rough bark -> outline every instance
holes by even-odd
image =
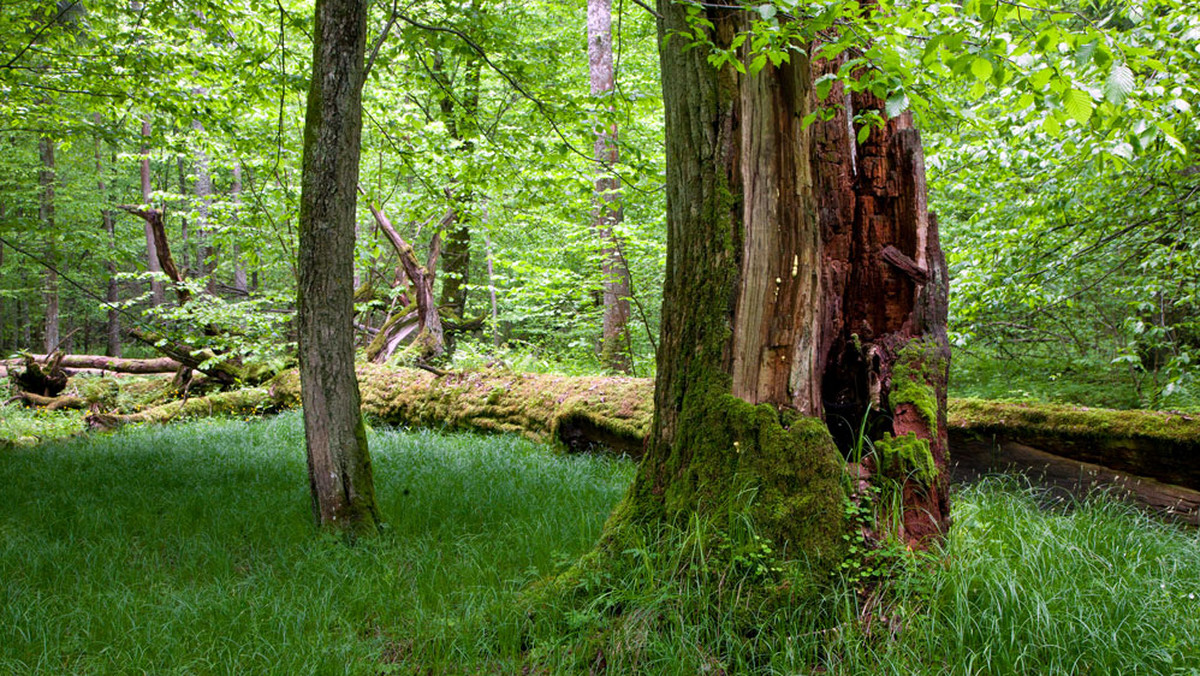
[[[141,134],[144,140],[142,148],[142,159],[140,165],[140,179],[142,202],[142,208],[152,210],[150,205],[151,191],[150,150],[148,140],[151,135],[151,127],[149,119],[142,120]],[[147,252],[147,270],[153,273],[163,272],[159,255],[157,250],[156,237],[150,221],[145,220],[145,233]],[[154,278],[151,282],[151,301],[154,306],[161,305],[165,300],[164,286],[160,280]]]
[[[308,465],[314,517],[319,525],[354,532],[374,532],[379,520],[374,493],[372,469],[359,403],[360,395],[354,372],[353,314],[354,272],[354,233],[361,132],[362,94],[367,9],[364,0],[318,0],[315,10],[313,66],[306,111],[298,257],[298,338]]]
[[[41,162],[39,173],[39,221],[46,238],[45,256],[48,264],[45,275],[44,294],[45,305],[43,338],[44,348],[47,353],[58,349],[60,340],[60,331],[57,247],[55,243],[55,186],[56,182],[55,151],[54,141],[43,136],[39,141],[39,151]]]
[[[205,150],[197,150],[195,161],[195,179],[193,188],[196,199],[196,236],[198,240],[199,274],[208,276],[207,289],[209,293],[216,294],[216,284],[215,273],[217,265],[217,250],[212,241],[213,237],[210,227],[210,217],[213,189],[213,184],[210,168],[210,158]],[[192,121],[192,129],[201,137],[204,133],[203,122],[197,119]],[[202,87],[192,91],[195,96],[203,96],[207,93]]]
[[[628,373],[633,369],[629,331],[631,280],[615,228],[623,219],[620,184],[613,171],[619,155],[616,123],[609,120],[612,107],[607,101],[614,91],[614,72],[611,21],[611,0],[588,0],[588,51],[591,95],[600,103],[601,112],[595,128],[594,157],[596,162],[595,197],[596,204],[592,227],[601,249],[603,286],[603,322],[599,350],[602,363],[615,372]]]

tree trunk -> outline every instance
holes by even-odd
[[[614,91],[614,72],[611,25],[611,0],[588,0],[588,47],[591,94],[600,107],[595,133],[594,156],[597,163],[595,185],[596,204],[593,222],[593,230],[601,246],[604,308],[600,353],[602,364],[613,371],[628,373],[633,369],[629,330],[631,282],[615,228],[623,219],[621,203],[620,183],[612,170],[618,159],[616,123],[608,121],[612,107],[607,101]]]
[[[101,209],[101,215],[103,228],[108,237],[111,248],[106,261],[108,280],[106,293],[107,317],[105,332],[106,340],[106,355],[112,357],[121,357],[121,340],[119,311],[115,307],[119,300],[119,285],[117,279],[117,270],[116,257],[118,249],[115,233],[115,224],[113,212],[108,209]],[[105,180],[101,139],[97,137],[95,144],[95,166],[97,178],[97,188],[105,205],[109,203],[109,197]],[[94,120],[98,127],[104,121],[101,113],[94,113]]]
[[[213,235],[210,228],[210,215],[213,190],[209,155],[203,150],[197,150],[195,164],[194,194],[196,198],[196,224],[195,231],[198,244],[198,274],[208,276],[207,292],[215,295],[216,289],[215,273],[217,265],[217,251],[213,243]],[[192,129],[201,137],[204,133],[204,126],[200,120],[193,120]],[[205,89],[198,88],[192,91],[195,96],[205,96]]]
[[[233,250],[234,262],[234,287],[240,296],[249,296],[249,288],[246,271],[245,263],[242,258],[239,246],[235,243]],[[242,166],[240,161],[235,161],[233,168],[233,179],[231,187],[231,193],[234,204],[235,218],[240,217],[241,208],[242,178],[241,180]]]
[[[474,198],[469,185],[463,185],[461,176],[450,177],[452,185],[446,192],[450,205],[449,217],[442,224],[444,234],[443,241],[442,290],[440,307],[451,312],[459,319],[465,318],[467,287],[469,282],[471,237],[469,224],[470,208]],[[450,136],[460,142],[459,151],[468,162],[472,156],[474,143],[470,135],[464,133],[461,122],[474,119],[478,111],[480,73],[482,64],[478,55],[472,52],[465,57],[463,82],[455,98],[454,86],[445,70],[442,52],[436,51],[433,72],[443,91],[438,105]],[[472,1],[472,11],[476,7]]]
[[[43,137],[39,141],[39,152],[42,166],[39,172],[39,219],[46,238],[45,258],[48,264],[46,272],[44,292],[45,304],[43,341],[45,352],[52,352],[58,348],[60,340],[60,331],[57,247],[55,241],[55,186],[56,182],[55,149],[53,140]]]
[[[152,208],[150,204],[151,194],[150,150],[148,140],[151,135],[151,128],[149,119],[143,119],[141,132],[144,139],[140,169],[142,208],[149,210]],[[150,220],[145,221],[145,233],[147,252],[147,269],[152,273],[162,272],[159,255],[157,250],[155,235]],[[151,301],[154,306],[162,305],[165,300],[164,287],[160,279],[153,279],[151,283]]]
[[[360,395],[354,371],[353,315],[353,267],[355,215],[361,132],[361,109],[367,9],[364,0],[318,0],[315,11],[313,70],[307,102],[300,214],[300,239],[298,253],[298,337],[308,464],[314,516],[319,525],[354,532],[374,532],[379,521],[374,493],[372,469],[360,407]]]
[[[607,524],[600,551],[619,550],[626,530],[657,522],[683,524],[696,517],[723,524],[731,497],[753,490],[747,513],[759,534],[793,557],[805,558],[819,579],[841,560],[845,531],[843,473],[846,462],[822,418],[829,400],[842,414],[875,409],[876,474],[887,474],[904,498],[904,524],[897,536],[913,545],[928,545],[945,527],[945,402],[944,274],[934,228],[926,213],[919,139],[905,119],[893,120],[858,150],[850,139],[845,105],[833,120],[806,126],[803,120],[818,104],[807,50],[791,52],[789,61],[749,74],[710,65],[706,48],[690,48],[678,35],[692,31],[685,5],[659,0],[659,34],[666,119],[668,253],[653,423],[644,460],[627,497]],[[711,22],[710,38],[721,48],[750,27],[747,11],[705,5],[699,17]],[[878,106],[874,100],[851,101],[857,110]]]
[[[165,227],[164,214],[162,210],[153,208],[142,208],[131,205],[120,205],[121,209],[143,219],[146,225],[146,229],[154,245],[154,252],[157,257],[158,269],[165,274],[172,281],[177,297],[178,303],[181,307],[191,300],[191,293],[183,283],[184,277],[177,265],[171,250]]]

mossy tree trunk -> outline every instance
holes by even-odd
[[[847,120],[854,110],[883,107],[868,99],[848,101],[838,91],[835,119],[805,127],[803,118],[821,104],[812,87],[814,67],[797,51],[788,62],[750,74],[710,66],[705,48],[691,48],[678,36],[695,30],[683,4],[659,0],[659,36],[666,115],[668,254],[654,419],[642,465],[628,496],[609,521],[605,538],[618,537],[622,527],[661,520],[678,522],[698,513],[718,513],[732,495],[750,486],[755,492],[749,511],[759,534],[822,567],[837,561],[845,528],[841,477],[844,463],[823,417],[863,415],[871,407],[881,424],[871,432],[918,439],[906,452],[923,449],[937,465],[933,471],[901,474],[907,513],[928,510],[927,527],[907,528],[910,541],[927,542],[945,523],[944,387],[945,383],[944,274],[935,231],[925,209],[920,141],[907,118],[896,119],[857,148]],[[706,6],[700,10],[714,44],[725,47],[750,25],[746,11]],[[903,376],[911,388],[892,384]]]
[[[360,395],[354,369],[353,318],[353,249],[361,132],[361,92],[363,81],[367,6],[364,0],[318,0],[315,11],[313,73],[307,103],[300,215],[298,269],[298,339],[308,465],[314,516],[319,525],[351,532],[373,532],[378,524],[371,463],[360,408]]]

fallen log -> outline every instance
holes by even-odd
[[[1161,482],[1154,479],[1118,472],[1098,464],[1076,461],[1011,441],[995,443],[971,439],[957,439],[952,434],[951,441],[954,453],[952,461],[955,482],[973,481],[983,474],[1019,470],[1044,487],[1060,490],[1073,497],[1083,497],[1101,489],[1118,498],[1128,500],[1162,516],[1194,525],[1200,525],[1200,491]]]
[[[80,397],[68,395],[54,396],[44,396],[29,392],[17,392],[13,399],[23,401],[26,405],[39,407],[51,411],[65,409],[82,409],[87,407],[87,401]]]
[[[604,376],[584,377],[491,371],[451,373],[360,364],[357,368],[364,413],[387,424],[516,433],[538,442],[558,444],[573,452],[604,447],[638,457],[652,417],[652,380]],[[951,400],[951,460],[978,473],[1012,468],[1041,475],[1078,495],[1096,486],[1110,486],[1152,509],[1193,522],[1200,521],[1200,491],[1179,482],[1153,479],[1153,463],[1132,470],[1114,466],[1107,458],[1094,462],[1063,457],[1077,447],[1124,449],[1133,440],[1153,439],[1178,453],[1180,465],[1171,472],[1182,475],[1197,471],[1199,420],[1178,414],[1041,407],[966,400]],[[300,406],[299,375],[294,369],[278,375],[265,387],[233,391],[166,404],[125,416],[90,416],[93,426],[108,427],[131,422],[164,422],[186,416],[274,411]],[[1003,439],[1006,433],[1041,438],[1044,445]]]
[[[1005,403],[973,399],[950,400],[948,419],[950,430],[960,442],[972,437],[997,443],[1016,442],[1081,462],[1105,466],[1111,469],[1193,489],[1200,490],[1200,418],[1179,413],[1129,410],[1113,410],[1054,404],[1030,403]]]
[[[126,359],[97,355],[67,354],[62,357],[60,364],[69,374],[74,370],[86,370],[90,373],[112,372],[116,373],[145,374],[172,373],[176,371],[183,365],[176,360],[166,357],[150,359]],[[23,364],[23,359],[0,360],[0,367],[11,367]],[[31,356],[36,360],[45,362],[49,355],[35,354]]]
[[[111,430],[127,424],[142,423],[164,423],[179,419],[220,415],[260,415],[279,411],[266,387],[257,387],[225,392],[171,402],[129,414],[90,413],[85,419],[89,428],[95,430]]]
[[[652,415],[652,380],[603,376],[585,377],[493,371],[438,374],[424,370],[387,368],[369,363],[357,366],[363,412],[388,424],[455,428],[491,432],[512,432],[543,443],[558,443],[573,451],[604,447],[620,453],[640,455]],[[295,370],[277,376],[270,384],[273,402],[280,407],[299,407],[299,376]]]

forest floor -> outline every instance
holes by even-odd
[[[729,635],[724,617],[690,617],[691,605],[653,575],[624,584],[623,606],[640,608],[618,631],[581,654],[565,637],[614,605],[559,609],[557,618],[530,618],[519,603],[521,590],[587,552],[633,474],[630,460],[563,454],[515,437],[379,429],[370,433],[380,507],[388,527],[381,537],[349,546],[312,533],[300,417],[294,412],[267,419],[186,422],[0,450],[0,482],[7,498],[0,514],[0,673],[523,673],[586,673],[599,657],[612,673],[810,673],[819,666],[831,673],[1187,673],[1200,667],[1200,536],[1102,498],[1080,501],[1050,497],[1014,481],[987,480],[956,492],[954,527],[944,548],[925,557],[897,557],[884,595],[861,596],[854,580],[833,580],[824,612],[801,608],[754,618],[755,635]],[[629,552],[653,565],[654,552]]]

